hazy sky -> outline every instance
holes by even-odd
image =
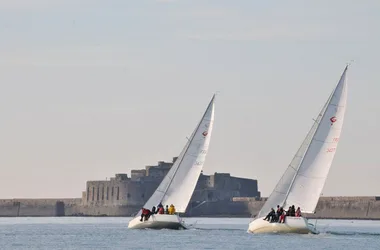
[[[116,0],[0,0],[0,112],[1,116],[0,131],[0,198],[43,197],[80,197],[87,180],[101,180],[119,173],[130,173],[130,169],[139,169],[162,160],[169,161],[180,152],[195,127],[214,92],[221,91],[216,100],[214,131],[208,156],[204,168],[204,173],[229,172],[236,176],[258,179],[259,189],[265,197],[269,195],[294,155],[338,80],[347,62],[355,60],[348,72],[348,105],[341,140],[324,191],[324,195],[380,195],[380,160],[379,156],[380,98],[379,76],[380,40],[380,0],[259,1],[141,0],[136,1]]]

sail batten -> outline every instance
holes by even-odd
[[[339,81],[318,116],[309,132],[279,182],[259,213],[258,217],[264,216],[269,210],[277,205],[283,206],[285,209],[289,206],[293,205],[301,208],[302,212],[315,211],[316,206],[323,188],[334,157],[342,128],[345,110],[347,96],[346,75],[347,67],[346,67]]]
[[[156,206],[161,202],[164,205],[168,205],[173,204],[176,208],[176,212],[185,212],[196,185],[206,157],[212,131],[214,116],[214,103],[215,95],[214,95],[201,119],[197,125],[190,138],[187,142],[181,153],[173,165],[156,190],[143,207],[150,208]]]

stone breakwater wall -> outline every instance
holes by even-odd
[[[84,205],[81,198],[76,198],[72,199],[6,199],[0,200],[0,217],[37,217],[39,216],[44,217],[67,216],[130,216],[136,213],[140,208],[140,206],[114,205],[107,205],[95,203],[91,205]]]
[[[101,203],[88,204],[84,205],[81,198],[75,199],[14,199],[0,200],[0,217],[35,216],[130,216],[136,213],[140,208],[140,206],[134,205],[105,205]],[[380,197],[370,196],[372,197],[321,197],[317,205],[316,214],[306,216],[310,218],[347,219],[380,219]],[[254,198],[244,197],[239,197],[232,200],[225,201],[207,202],[197,205],[189,206],[185,216],[200,217],[200,216],[209,217],[249,217],[258,213],[265,202],[266,198],[258,200]]]
[[[308,216],[311,218],[322,218],[353,219],[380,219],[380,197],[324,197],[319,200],[316,210],[316,214]]]
[[[81,204],[82,200],[79,198],[77,199],[12,199],[0,200],[0,216],[5,217],[30,216],[47,216],[45,217],[54,216],[62,216],[74,214],[78,214],[82,212]]]

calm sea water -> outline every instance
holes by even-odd
[[[192,225],[192,229],[179,231],[171,230],[127,230],[127,224],[130,218],[116,218],[62,217],[60,218],[0,218],[0,249],[182,249],[288,249],[292,250],[315,249],[380,249],[380,221],[336,220],[318,220],[317,227],[322,233],[318,235],[254,235],[246,232],[250,219],[222,218],[185,218],[185,222]]]

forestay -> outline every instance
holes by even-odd
[[[160,202],[164,205],[168,205],[172,204],[176,207],[176,212],[185,212],[194,190],[200,174],[208,151],[214,118],[214,95],[207,108],[201,120],[192,134],[186,145],[168,173],[150,198],[143,207],[150,209],[154,206],[157,206]]]
[[[278,204],[286,209],[290,206],[301,207],[302,211],[306,213],[314,213],[318,201],[323,188],[334,157],[342,128],[345,110],[347,94],[346,77],[347,66],[346,67],[339,82],[323,108],[301,146],[274,190],[259,213],[258,217],[262,217]]]

